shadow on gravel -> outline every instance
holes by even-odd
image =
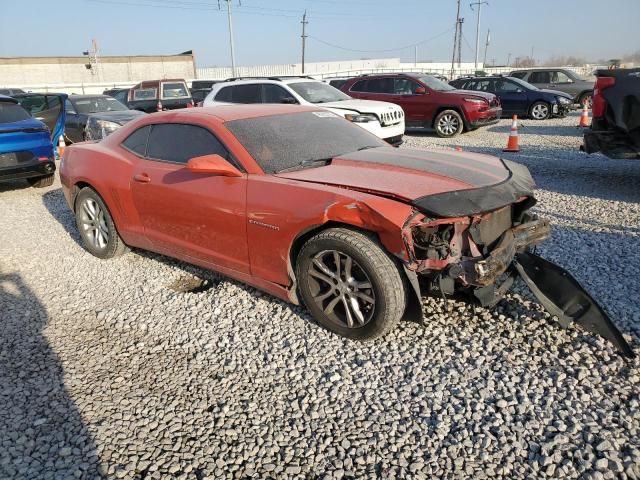
[[[0,194],[7,191],[18,190],[22,190],[32,188],[29,183],[25,180],[13,180],[7,181],[0,182]]]
[[[0,478],[14,479],[69,478],[102,478],[98,470],[99,458],[93,441],[75,405],[66,391],[63,370],[57,356],[42,333],[48,321],[47,311],[17,273],[7,273],[0,267]]]
[[[61,188],[59,188],[46,192],[42,197],[42,202],[51,215],[61,224],[69,235],[78,245],[82,246],[80,235],[77,229],[74,216],[67,203]]]
[[[565,125],[545,125],[544,121],[526,120],[523,122],[519,120],[519,133],[523,135],[525,134],[534,135],[564,136],[571,137],[582,138],[583,133],[583,129],[575,126]],[[510,125],[497,125],[486,128],[489,132],[502,133],[508,134],[510,130]]]

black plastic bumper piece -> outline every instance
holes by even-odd
[[[33,162],[27,165],[7,167],[0,168],[0,181],[38,177],[49,175],[55,172],[56,168],[55,163],[52,158],[51,160]]]
[[[531,253],[518,253],[514,261],[514,265],[522,278],[547,311],[558,318],[562,327],[567,328],[573,321],[589,332],[599,335],[612,343],[621,354],[630,358],[634,358],[635,354],[620,332],[600,306],[568,272],[560,267]]]

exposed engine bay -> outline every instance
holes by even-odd
[[[558,317],[561,326],[566,327],[572,322],[576,322],[584,328],[609,340],[626,356],[633,357],[633,352],[621,334],[603,310],[568,272],[532,253],[533,247],[545,241],[552,234],[548,220],[541,219],[527,210],[536,202],[531,196],[514,204],[486,213],[454,218],[432,218],[422,212],[415,212],[406,222],[403,229],[403,240],[411,259],[405,269],[416,274],[420,287],[420,293],[445,297],[461,294],[486,307],[494,306],[509,289],[517,276],[521,277],[547,311]]]

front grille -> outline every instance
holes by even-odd
[[[27,151],[22,151],[18,152],[15,152],[0,154],[0,167],[9,167],[18,166],[32,162],[35,158],[31,152]]]

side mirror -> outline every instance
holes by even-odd
[[[291,97],[285,97],[280,100],[280,103],[285,104],[296,104],[298,103],[295,98]]]
[[[241,177],[242,173],[218,154],[212,154],[189,159],[187,163],[187,168],[190,172],[197,173],[204,173],[230,177]]]
[[[426,88],[422,86],[417,86],[414,90],[414,94],[426,94]]]

